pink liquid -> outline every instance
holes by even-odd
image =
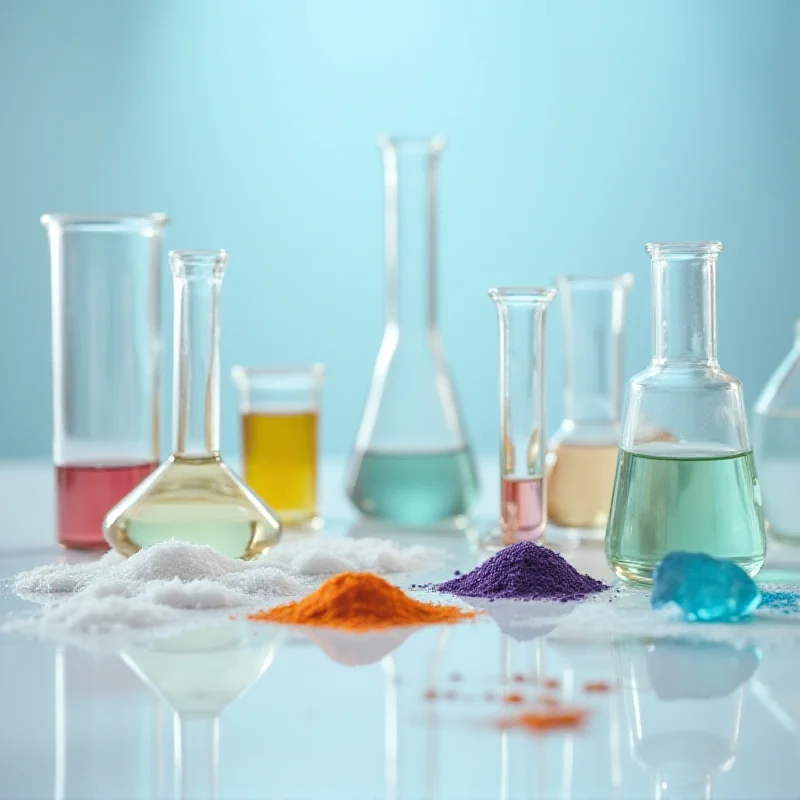
[[[56,467],[56,483],[57,531],[59,543],[67,547],[79,549],[107,549],[108,545],[102,535],[102,522],[107,512],[122,499],[158,466],[157,462],[130,464],[76,464]]]
[[[501,479],[501,529],[503,541],[507,544],[522,541],[536,540],[542,535],[546,522],[546,517],[542,478],[505,478]]]

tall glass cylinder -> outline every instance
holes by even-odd
[[[348,495],[358,510],[367,517],[412,528],[462,521],[477,497],[477,476],[459,411],[455,390],[448,371],[438,325],[437,270],[437,182],[443,139],[379,139],[383,157],[385,192],[385,247],[387,278],[387,314],[385,328],[357,438],[347,485]]]
[[[159,275],[163,230],[168,221],[164,214],[113,216],[80,216],[49,213],[41,218],[50,242],[52,297],[53,455],[56,472],[57,536],[63,546],[79,548],[106,548],[101,525],[106,512],[157,467],[159,459],[160,388],[159,383]]]
[[[648,244],[647,250],[652,260],[653,338],[654,353],[650,366],[630,380],[623,419],[618,466],[606,539],[606,555],[611,566],[621,579],[651,584],[654,569],[666,553],[676,550],[706,553],[715,557],[733,560],[753,576],[761,569],[765,555],[765,537],[760,493],[751,449],[740,381],[720,368],[716,353],[716,264],[722,245],[718,242]]]
[[[545,321],[546,309],[557,293],[553,288],[495,288],[488,292],[498,312],[500,351],[500,465],[501,481],[500,538],[502,545],[524,540],[536,540],[542,536],[547,524],[545,454],[545,372],[544,363]]]
[[[219,300],[228,254],[225,250],[202,251],[171,251],[169,258],[174,281],[173,452],[168,460],[108,512],[103,524],[106,540],[122,555],[128,556],[143,548],[171,539],[212,546],[229,557],[250,559],[277,542],[281,533],[281,524],[272,509],[225,464],[220,456],[219,363]]]
[[[631,273],[610,277],[567,276],[556,279],[561,301],[564,341],[564,386],[563,397],[564,419],[549,443],[548,519],[556,525],[574,530],[581,539],[603,540],[610,508],[617,460],[623,387],[623,334],[627,295],[633,283]]]

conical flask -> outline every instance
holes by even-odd
[[[620,453],[606,538],[606,553],[610,566],[621,579],[651,584],[654,569],[666,553],[677,550],[700,552],[734,561],[753,576],[763,565],[766,546],[760,496],[739,380],[721,370],[716,357],[716,313],[715,280],[717,257],[723,246],[717,242],[649,244],[646,249],[652,260],[653,339],[654,353],[650,366],[629,381],[620,441]]]
[[[797,320],[794,346],[767,382],[754,408],[753,421],[754,450],[760,479],[766,524],[770,533],[782,541],[800,544],[800,451],[800,320]]]
[[[277,542],[281,532],[281,524],[274,513],[221,459],[219,438],[219,296],[228,253],[221,251],[173,251],[169,255],[174,281],[173,450],[171,457],[109,512],[103,526],[105,538],[115,550],[127,557],[143,548],[172,538],[211,546],[232,558],[251,558]]]
[[[437,260],[437,176],[444,140],[380,138],[379,144],[383,157],[385,185],[385,232],[387,283],[387,314],[386,325],[356,443],[346,490],[354,505],[364,516],[410,528],[462,521],[477,497],[477,479],[473,460],[459,412],[455,391],[447,367],[438,327],[436,282]]]
[[[555,525],[573,531],[581,540],[603,540],[608,519],[617,461],[623,390],[623,334],[627,295],[633,285],[633,276],[628,273],[610,277],[566,276],[556,279],[561,298],[565,356],[563,401],[564,419],[549,443],[548,519]]]

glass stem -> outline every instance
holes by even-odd
[[[173,382],[173,454],[186,457],[200,457],[219,454],[219,298],[222,278],[215,273],[198,270],[196,274],[176,275],[174,281],[174,349]]]
[[[716,365],[716,329],[715,284],[716,254],[672,254],[654,253],[653,258],[653,300],[654,362],[660,364],[673,364]]]
[[[219,715],[212,713],[182,714],[175,713],[174,720],[175,796],[181,800],[219,800],[219,768],[220,722]]]

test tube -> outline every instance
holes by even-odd
[[[318,508],[318,449],[320,398],[325,376],[324,366],[316,364],[305,367],[265,368],[236,366],[232,371],[232,378],[239,392],[239,409],[241,421],[243,473],[246,483],[273,508],[285,526],[316,529],[323,525]]]
[[[56,475],[57,535],[62,546],[85,549],[107,549],[102,530],[103,516],[158,466],[159,457],[159,273],[163,230],[169,219],[163,214],[88,216],[49,213],[40,218],[49,235],[52,289],[53,452]]]
[[[553,288],[511,287],[490,289],[489,294],[498,312],[500,352],[500,464],[501,486],[499,544],[506,545],[525,540],[537,540],[542,536],[547,522],[546,499],[544,384],[544,346],[546,309],[557,293]],[[490,536],[487,544],[497,537]]]

